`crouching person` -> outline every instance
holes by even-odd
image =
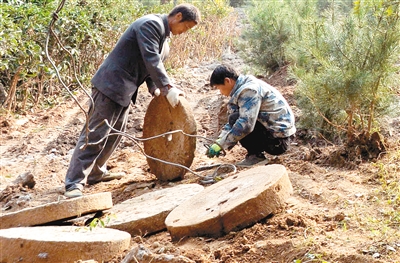
[[[227,65],[219,65],[213,72],[210,79],[210,86],[218,88],[221,94],[230,98],[228,104],[228,123],[225,124],[215,144],[211,145],[207,151],[207,156],[211,158],[219,156],[222,149],[229,150],[239,142],[247,151],[245,159],[235,165],[241,167],[250,167],[258,163],[266,160],[264,153],[275,155],[279,155],[285,153],[288,149],[290,145],[290,139],[296,132],[294,115],[287,101],[278,90],[265,82],[251,75],[240,75],[231,67]]]

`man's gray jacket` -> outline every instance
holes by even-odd
[[[141,17],[131,24],[118,41],[115,47],[104,61],[95,74],[91,81],[92,85],[109,98],[124,107],[128,107],[133,95],[135,100],[137,89],[145,80],[151,93],[157,88],[161,89],[171,83],[163,64],[161,53],[165,40],[170,34],[167,15],[156,15],[152,14]]]

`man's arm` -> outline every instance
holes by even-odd
[[[171,82],[166,71],[160,54],[159,55],[161,41],[166,38],[163,35],[162,20],[161,22],[154,20],[150,20],[145,23],[141,25],[137,33],[137,37],[140,49],[144,63],[149,74],[156,87],[160,88],[161,92],[166,94],[167,92],[166,88],[169,84],[171,87]]]

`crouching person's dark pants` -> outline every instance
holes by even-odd
[[[259,121],[257,121],[254,130],[249,134],[238,142],[248,151],[247,155],[260,154],[265,151],[267,153],[273,155],[279,155],[285,153],[289,149],[290,141],[290,137],[282,138],[275,138],[272,133],[265,128]],[[239,116],[239,113],[234,113],[229,116],[229,123],[232,127],[234,123],[235,123]]]

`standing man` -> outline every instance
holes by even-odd
[[[251,75],[240,75],[231,67],[227,65],[219,65],[213,72],[210,79],[210,85],[219,89],[221,94],[230,97],[228,104],[228,122],[223,128],[215,144],[211,145],[206,153],[209,158],[220,155],[221,147],[229,150],[239,142],[248,152],[244,160],[235,165],[242,167],[250,167],[266,159],[264,152],[273,155],[280,155],[288,150],[290,143],[290,138],[296,132],[294,115],[290,107],[285,99],[279,91],[265,82]]]
[[[166,71],[162,59],[168,55],[169,47],[166,41],[170,34],[177,35],[184,33],[198,24],[201,19],[200,11],[194,6],[190,4],[179,4],[167,15],[152,14],[141,17],[132,23],[117,42],[114,48],[98,69],[91,81],[93,86],[92,91],[93,104],[90,105],[88,125],[91,131],[87,134],[85,126],[82,130],[70,162],[65,181],[65,196],[70,198],[82,196],[82,190],[85,183],[90,184],[121,178],[121,174],[116,176],[107,171],[106,163],[120,142],[121,136],[115,134],[103,121],[107,120],[110,126],[119,131],[125,132],[130,102],[135,103],[139,86],[145,82],[151,94],[157,96],[161,94],[169,99],[171,93],[179,96],[179,92],[169,92],[170,89],[176,91]],[[85,145],[88,135],[88,143],[94,143],[106,138],[102,142],[92,145]]]

